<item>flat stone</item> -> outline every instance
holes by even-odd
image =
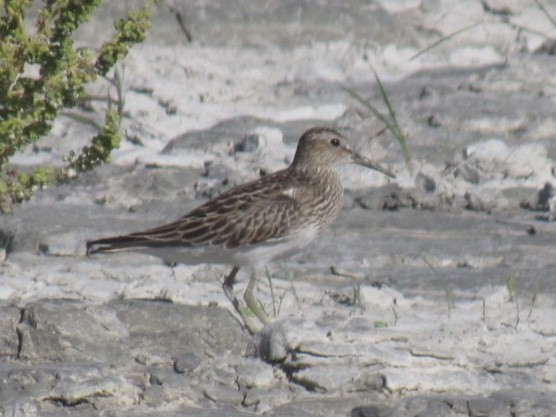
[[[110,363],[115,363],[126,360],[128,353],[122,343],[128,335],[121,329],[125,329],[114,315],[97,315],[97,308],[93,306],[87,306],[77,301],[48,301],[41,303],[33,303],[23,308],[22,320],[18,327],[21,337],[21,343],[20,358],[27,360],[69,361],[100,361]]]
[[[10,306],[0,306],[0,358],[11,358],[13,359],[17,357],[19,353],[19,337],[17,333],[17,327],[21,317],[21,310],[18,308]]]
[[[495,417],[508,417],[512,415],[510,402],[508,403],[499,398],[473,398],[468,401],[468,408],[470,415],[476,416]]]
[[[205,387],[203,391],[205,396],[209,399],[217,403],[240,405],[243,401],[245,395],[237,389],[226,385],[216,384]]]
[[[258,388],[269,387],[276,384],[277,380],[274,369],[271,365],[254,358],[247,358],[243,361],[242,361],[236,365],[237,378],[237,382],[241,387],[250,388]]]

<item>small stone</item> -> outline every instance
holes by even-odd
[[[380,409],[376,407],[371,405],[372,406],[362,406],[353,408],[350,413],[351,417],[378,417],[382,414],[380,414]]]
[[[550,205],[556,196],[556,192],[554,187],[550,182],[546,182],[542,189],[534,192],[529,198],[521,202],[520,206],[527,209],[539,211],[550,211]]]
[[[461,177],[466,181],[472,184],[479,184],[481,178],[479,172],[475,169],[471,167],[467,164],[462,164],[456,169],[455,174],[456,177]]]
[[[484,211],[489,212],[497,208],[507,205],[506,199],[499,193],[492,190],[479,188],[466,192],[464,196],[466,201],[465,208],[470,210],[477,211]]]
[[[243,363],[237,366],[237,382],[242,387],[251,388],[256,387],[260,388],[264,387],[268,387],[274,384],[275,380],[273,367],[268,364],[257,359],[248,359],[246,363]]]
[[[39,243],[39,251],[44,254],[50,256],[79,256],[84,254],[84,248],[82,236],[74,232],[68,232],[66,233],[56,233],[45,236],[43,241]]]
[[[436,189],[436,183],[434,179],[427,175],[421,172],[419,172],[416,177],[415,179],[415,183],[417,187],[428,193],[433,193]]]
[[[206,387],[203,392],[205,397],[217,403],[225,403],[229,404],[240,405],[244,398],[244,394],[238,390],[232,387],[226,385],[220,384],[217,384]]]
[[[204,174],[205,177],[212,178],[218,180],[222,182],[227,181],[230,174],[230,169],[224,164],[219,163],[215,163],[211,161],[206,161],[204,164],[205,171]]]
[[[281,362],[286,359],[288,352],[288,346],[285,331],[281,323],[274,323],[268,326],[267,326],[255,335],[248,348],[248,355],[261,358],[269,362]]]
[[[554,196],[550,199],[549,206],[549,221],[555,221],[556,219],[556,196]]]
[[[548,166],[549,162],[546,148],[542,145],[538,144],[525,144],[511,149],[510,153],[505,161],[505,172],[508,177],[513,178],[529,178],[534,174],[549,171]]]
[[[470,416],[480,416],[499,417],[508,416],[512,415],[511,410],[510,404],[499,398],[473,398],[468,401],[468,408]]]
[[[198,356],[191,352],[187,352],[174,359],[174,370],[178,373],[182,374],[185,373],[189,373],[196,369],[200,364],[202,360]]]
[[[256,150],[259,146],[259,134],[248,134],[243,137],[240,141],[235,143],[234,148],[234,152],[252,152]]]
[[[34,402],[29,398],[18,398],[17,400],[13,400],[6,404],[6,403],[0,405],[0,415],[8,417],[39,417],[38,409]]]

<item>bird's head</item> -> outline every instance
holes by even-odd
[[[336,131],[332,129],[323,127],[316,127],[306,131],[299,140],[296,152],[292,166],[303,168],[316,167],[333,167],[340,164],[351,163],[367,167],[382,173],[394,179],[395,175],[389,170],[377,163],[363,156],[351,148],[346,138]]]

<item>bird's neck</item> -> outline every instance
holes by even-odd
[[[304,166],[297,168],[296,173],[299,178],[303,178],[303,181],[310,187],[303,188],[303,192],[297,196],[298,201],[306,202],[308,206],[314,205],[326,207],[325,223],[331,222],[339,213],[343,205],[343,189],[340,182],[339,177],[333,167],[319,166]]]
[[[321,165],[313,165],[305,164],[302,166],[294,166],[290,167],[290,169],[308,178],[320,179],[322,180],[331,179],[335,179],[339,177],[333,167]]]

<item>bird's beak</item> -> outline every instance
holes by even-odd
[[[352,152],[352,162],[359,165],[375,170],[382,173],[391,178],[397,178],[391,171],[377,163],[363,156],[356,152]]]

